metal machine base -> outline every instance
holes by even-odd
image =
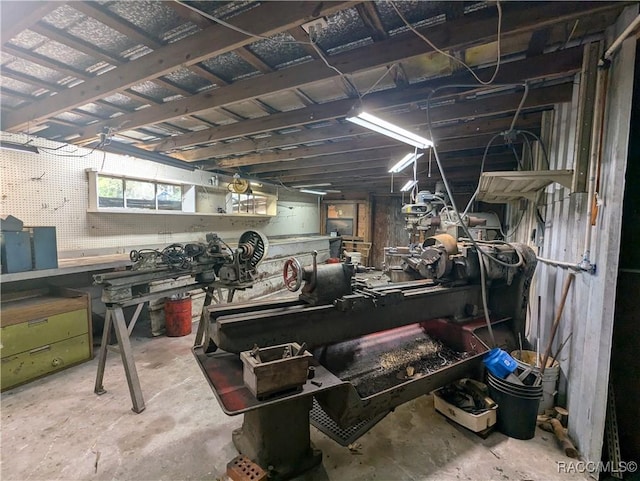
[[[306,396],[289,401],[246,412],[244,418],[242,427],[234,431],[232,436],[234,444],[237,450],[268,471],[270,480],[285,480],[290,479],[319,464],[322,460],[322,453],[314,448],[310,440],[309,412],[312,406],[312,396]]]

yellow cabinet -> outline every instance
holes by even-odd
[[[0,309],[0,344],[1,390],[5,390],[92,358],[91,320],[90,297],[84,293],[65,289],[50,293],[3,302]]]

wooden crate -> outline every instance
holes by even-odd
[[[298,388],[305,384],[307,379],[309,362],[313,356],[307,351],[296,356],[282,358],[287,346],[293,354],[300,349],[300,345],[294,342],[260,349],[254,358],[251,351],[241,352],[240,356],[243,363],[243,378],[245,386],[259,399],[264,398],[277,393]]]

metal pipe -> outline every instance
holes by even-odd
[[[591,252],[592,232],[592,221],[596,183],[597,168],[601,153],[602,134],[606,97],[606,88],[608,72],[608,68],[599,68],[597,73],[594,119],[591,138],[591,145],[587,202],[588,201],[585,225],[584,250],[580,266],[581,270],[593,271],[593,266],[590,259]]]
[[[640,15],[638,15],[628,26],[616,39],[606,51],[603,56],[601,62],[605,62],[610,60],[613,55],[618,49],[624,40],[634,31],[636,27],[640,26]]]
[[[545,258],[537,256],[537,260],[543,263],[554,266],[567,268],[572,269],[578,271],[590,271],[591,267],[587,268],[583,268],[581,263],[572,262],[558,261]]]

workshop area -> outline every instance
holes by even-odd
[[[640,1],[264,1],[126,0],[22,1],[0,1],[0,475],[3,480],[209,480],[213,481],[356,480],[629,480],[639,478],[640,319],[639,190],[640,162]]]

